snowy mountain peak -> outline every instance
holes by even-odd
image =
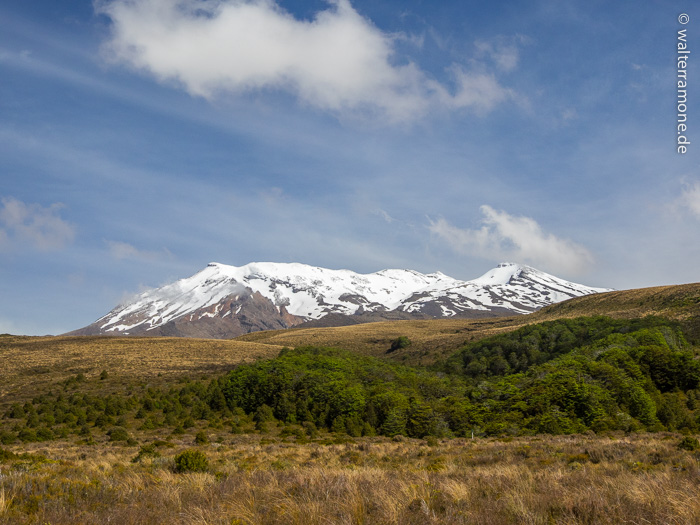
[[[500,263],[497,267],[490,270],[478,278],[469,282],[476,284],[489,285],[504,285],[509,283],[514,278],[520,276],[524,270],[534,270],[532,268],[514,263],[504,262],[506,263]]]
[[[334,270],[297,263],[254,262],[238,267],[211,261],[204,269],[192,276],[141,294],[135,300],[119,306],[86,328],[75,332],[84,334],[105,333],[171,335],[192,335],[212,337],[229,337],[250,331],[286,327],[334,314],[361,316],[369,321],[383,315],[399,315],[403,318],[473,317],[528,313],[547,305],[573,297],[604,291],[563,280],[530,267],[512,263],[503,263],[474,280],[461,282],[440,272],[425,274],[412,270],[387,269],[368,274],[360,274],[347,270]]]

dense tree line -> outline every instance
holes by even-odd
[[[648,317],[637,319],[613,319],[601,316],[559,320],[526,326],[516,331],[495,336],[466,345],[438,368],[450,373],[456,373],[478,380],[490,377],[525,372],[532,367],[568,353],[575,349],[590,345],[612,334],[626,334],[645,328],[663,328],[667,335],[675,334],[687,346],[679,326],[665,319],[654,317]],[[678,341],[673,340],[673,344],[678,345]]]
[[[613,320],[602,316],[541,323],[467,345],[446,361],[430,369],[414,368],[331,348],[306,347],[283,350],[277,358],[238,367],[224,376],[210,381],[186,381],[168,388],[133,388],[130,394],[94,395],[80,391],[85,379],[77,376],[62,383],[59,393],[49,393],[6,409],[0,422],[0,442],[39,441],[77,435],[89,442],[98,432],[116,442],[132,442],[135,431],[162,429],[175,435],[208,427],[236,432],[266,432],[276,428],[308,439],[321,430],[354,436],[369,435],[452,436],[548,433],[618,430],[700,430],[700,363],[678,324],[662,319]]]

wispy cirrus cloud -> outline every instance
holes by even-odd
[[[589,267],[593,261],[592,255],[586,248],[567,239],[562,239],[544,231],[534,219],[522,216],[513,216],[504,211],[498,211],[487,205],[483,205],[480,209],[483,215],[482,227],[477,229],[464,229],[453,226],[444,219],[439,219],[430,223],[430,231],[447,242],[456,251],[470,255],[489,259],[495,262],[506,260],[532,264],[545,270],[574,274],[580,273]]]
[[[110,254],[113,258],[123,260],[145,260],[152,261],[171,256],[171,253],[166,249],[158,251],[140,249],[128,243],[120,241],[106,241]]]
[[[523,35],[518,35],[508,38],[503,36],[499,36],[488,40],[478,40],[474,43],[477,52],[476,57],[482,59],[487,59],[493,62],[499,70],[506,72],[513,71],[517,67],[520,57],[520,47],[530,43],[530,39]]]
[[[686,183],[682,191],[679,201],[680,206],[686,209],[698,218],[700,218],[700,181],[696,181],[692,183]]]
[[[514,92],[503,87],[492,74],[468,70],[456,64],[451,69],[453,84],[447,86],[430,77],[413,62],[399,63],[396,56],[396,41],[406,39],[405,35],[385,33],[356,11],[348,0],[334,0],[328,9],[318,12],[312,20],[298,20],[272,0],[97,0],[96,10],[112,20],[112,34],[104,49],[111,58],[147,72],[163,82],[177,82],[191,94],[211,99],[223,93],[246,93],[278,90],[294,94],[305,105],[344,115],[381,117],[393,121],[411,121],[434,107],[471,109],[482,112],[491,110],[496,103],[512,98]],[[501,62],[514,68],[513,59],[501,51]]]
[[[47,207],[37,204],[27,204],[15,198],[8,197],[0,199],[0,249],[8,250],[20,246],[28,246],[41,251],[59,250],[73,241],[75,236],[75,226],[61,218],[60,211],[64,206],[60,203],[54,203]]]

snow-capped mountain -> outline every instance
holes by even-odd
[[[477,317],[529,313],[547,305],[579,296],[608,290],[571,283],[530,267],[511,263],[504,263],[472,281],[461,281],[438,272],[425,275],[411,270],[385,270],[365,275],[346,270],[333,270],[294,263],[253,263],[238,267],[211,262],[205,269],[192,276],[154,290],[142,293],[132,301],[119,306],[89,326],[71,333],[76,334],[134,334],[226,338],[258,330],[286,328],[309,321],[327,317],[337,319],[343,316],[373,320],[383,317],[404,318]]]

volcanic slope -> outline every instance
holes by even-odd
[[[424,274],[410,270],[385,270],[365,275],[346,270],[332,270],[294,263],[253,263],[240,267],[213,263],[193,276],[139,295],[133,300],[114,309],[91,325],[71,333],[71,335],[146,335],[227,338],[255,331],[281,329],[309,322],[322,325],[339,325],[390,319],[481,318],[529,313],[548,305],[574,297],[606,291],[563,280],[530,267],[511,263],[504,263],[472,281],[461,281],[440,273]]]

